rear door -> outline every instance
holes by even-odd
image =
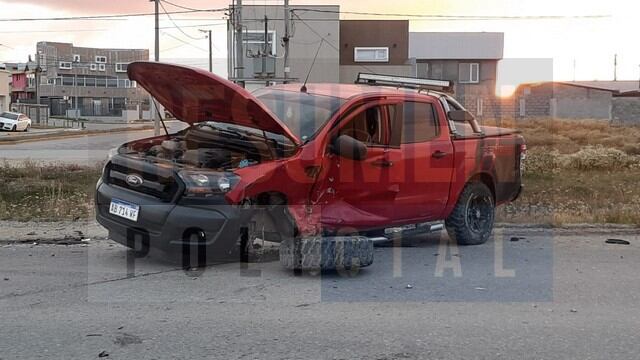
[[[447,203],[454,165],[454,151],[446,121],[438,111],[439,107],[436,100],[422,99],[418,100],[405,100],[389,106],[389,113],[392,130],[391,148],[400,148],[399,152],[390,151],[390,160],[393,164],[393,181],[399,184],[399,192],[395,200],[397,215],[406,222],[412,222],[440,220]]]

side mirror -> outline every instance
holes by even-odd
[[[342,135],[334,139],[331,149],[332,153],[345,158],[354,160],[358,161],[366,159],[367,154],[367,148],[365,144],[350,136],[346,135]]]
[[[448,116],[450,120],[458,122],[469,122],[475,120],[475,117],[469,111],[465,110],[451,110],[453,111],[449,111]]]

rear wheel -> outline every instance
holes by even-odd
[[[490,189],[484,183],[474,182],[466,185],[453,211],[445,223],[449,236],[460,245],[479,245],[487,242],[490,237],[493,230],[495,215],[495,204],[493,195]]]
[[[30,129],[31,125],[29,124],[27,124],[24,130],[24,132],[28,132]]]

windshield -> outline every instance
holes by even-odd
[[[5,112],[5,113],[0,114],[0,117],[12,120],[17,120],[19,115],[10,113]]]
[[[266,89],[262,89],[253,94],[263,103],[300,139],[305,142],[312,138],[340,108],[345,102],[344,100],[336,97],[322,96],[313,95],[300,92],[276,91]]]

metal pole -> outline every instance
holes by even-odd
[[[203,33],[208,34],[209,44],[209,72],[213,73],[213,51],[212,53],[213,46],[212,41],[213,43],[212,36],[212,30],[200,30],[202,29],[198,30]]]
[[[213,72],[213,47],[212,30],[209,30],[208,34],[209,38],[209,71],[212,72]]]
[[[289,0],[284,0],[284,7],[285,15],[284,13],[285,30],[285,34],[283,40],[285,50],[284,59],[284,76],[285,80],[289,79],[291,70],[290,63],[289,53],[291,32],[291,13],[289,4]],[[287,81],[284,82],[287,83]]]
[[[160,41],[159,37],[160,23],[159,16],[160,0],[150,0],[155,2],[155,61],[158,62],[160,61]],[[160,133],[160,122],[159,113],[156,107],[153,97],[150,96],[150,114],[154,120],[154,135],[159,137]]]
[[[268,18],[265,14],[264,21],[264,41],[263,45],[262,64],[262,74],[263,78],[267,78],[267,68],[268,44]]]
[[[240,79],[244,79],[244,53],[243,40],[242,5],[242,0],[236,0],[236,7],[234,8],[236,32],[236,78]],[[245,85],[243,80],[238,80],[239,85],[244,86]]]
[[[618,66],[617,58],[617,54],[615,54],[614,57],[614,81],[617,81],[617,64]]]

